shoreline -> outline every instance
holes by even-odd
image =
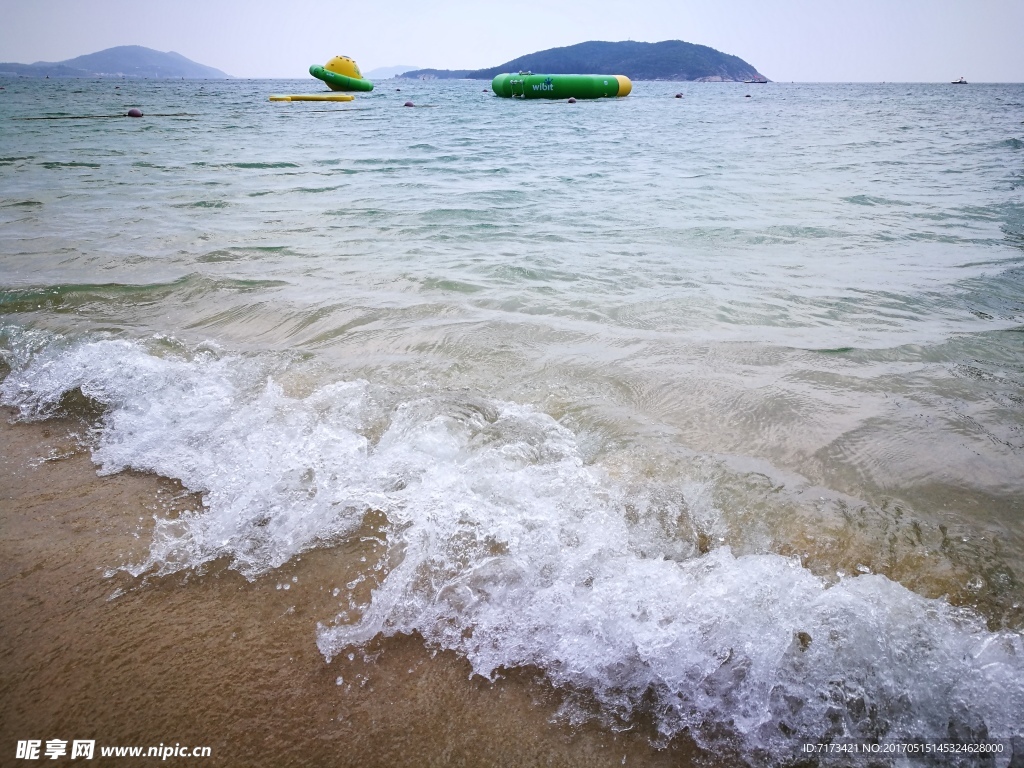
[[[333,549],[315,550],[252,583],[219,562],[205,571],[137,579],[122,573],[107,578],[107,569],[143,559],[154,509],[194,501],[170,480],[131,471],[102,478],[74,435],[83,425],[70,420],[12,424],[5,408],[0,423],[0,610],[5,617],[0,635],[0,674],[5,692],[0,699],[0,748],[9,756],[22,739],[95,739],[99,746],[176,744],[212,747],[204,765],[471,766],[686,765],[694,755],[677,744],[657,751],[642,732],[615,733],[592,724],[575,727],[552,721],[563,698],[528,670],[518,670],[494,683],[470,675],[469,663],[450,652],[431,652],[417,636],[376,639],[369,662],[342,656],[327,664],[315,646],[316,621],[329,621],[336,609],[320,579],[339,565]]]

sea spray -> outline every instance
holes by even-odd
[[[721,536],[707,486],[684,483],[669,512],[717,535],[686,549],[635,520],[633,479],[614,478],[597,463],[585,461],[574,432],[532,407],[461,393],[432,393],[377,399],[368,381],[333,382],[305,394],[287,393],[281,382],[286,366],[272,357],[233,355],[156,340],[147,345],[118,339],[46,343],[10,330],[5,357],[11,370],[0,387],[0,403],[17,408],[23,418],[46,418],[75,390],[104,407],[92,454],[104,474],[130,468],[163,474],[204,495],[202,508],[174,519],[159,519],[147,558],[127,569],[136,576],[195,569],[224,556],[248,579],[273,570],[312,547],[331,547],[362,524],[367,514],[381,515],[384,556],[365,565],[380,575],[371,596],[317,631],[317,643],[326,659],[381,636],[418,632],[430,646],[454,650],[467,658],[475,673],[492,679],[511,667],[536,667],[566,696],[566,710],[618,725],[649,719],[661,744],[685,733],[706,748],[732,747],[751,760],[790,760],[801,743],[849,739],[876,741],[1011,739],[1024,721],[1024,647],[1019,633],[989,631],[976,614],[914,593],[880,574],[827,580],[807,569],[798,558],[769,553],[736,554]]]

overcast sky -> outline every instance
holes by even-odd
[[[57,61],[119,45],[135,44],[180,54],[238,77],[306,77],[308,67],[340,53],[354,57],[364,70],[399,64],[439,68],[479,68],[495,66],[525,53],[596,39],[649,41],[676,39],[707,45],[742,58],[776,81],[947,81],[963,75],[971,82],[1024,82],[1024,0],[617,0],[519,0],[501,3],[484,0],[391,0],[352,2],[297,0],[0,0],[0,61]]]

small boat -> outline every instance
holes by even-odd
[[[968,84],[966,80],[962,75],[958,80],[951,81],[951,84]]]

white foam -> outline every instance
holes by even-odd
[[[56,345],[30,357],[31,363],[11,373],[0,387],[0,402],[17,407],[24,418],[42,418],[54,413],[64,394],[76,390],[107,407],[93,456],[105,475],[130,468],[179,479],[186,488],[204,493],[204,512],[158,521],[148,559],[131,569],[136,575],[149,571],[163,573],[198,566],[226,555],[249,578],[287,562],[291,557],[323,541],[330,541],[359,522],[366,507],[358,470],[366,466],[367,440],[358,432],[365,382],[331,384],[301,402],[285,396],[260,361],[201,352],[193,356],[150,354],[136,344],[119,340],[103,340],[62,349]]]
[[[13,370],[0,387],[0,400],[32,418],[50,414],[64,394],[75,389],[108,406],[93,457],[105,473],[131,468],[161,473],[205,494],[202,512],[159,522],[147,559],[130,569],[136,574],[193,568],[223,556],[249,578],[276,568],[302,551],[336,541],[356,527],[371,508],[386,514],[390,568],[368,602],[318,630],[317,643],[327,658],[383,635],[418,632],[432,645],[463,653],[478,674],[493,678],[504,668],[536,665],[584,712],[594,702],[605,721],[650,717],[664,739],[686,731],[707,747],[727,742],[766,760],[790,758],[801,743],[836,738],[1012,738],[1024,720],[1024,645],[1020,634],[988,632],[978,617],[922,597],[879,575],[864,574],[829,585],[791,559],[772,554],[734,555],[726,545],[700,556],[658,536],[655,528],[629,521],[630,492],[582,459],[575,436],[547,415],[525,406],[451,394],[420,397],[385,407],[374,401],[367,382],[331,383],[302,398],[285,395],[266,360],[179,350],[157,354],[134,342],[103,340],[7,354]],[[715,533],[715,513],[700,485],[684,485],[679,509]]]

